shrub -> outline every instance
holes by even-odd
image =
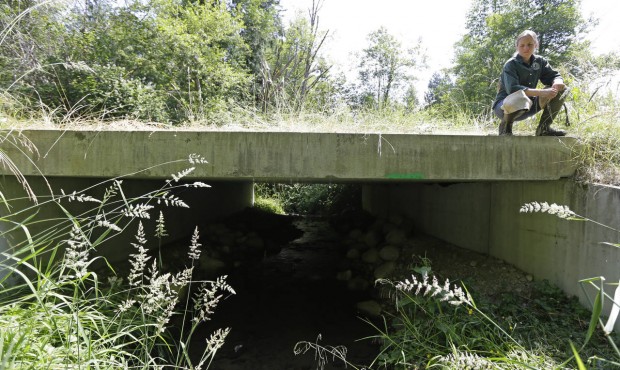
[[[255,191],[258,197],[276,199],[287,214],[318,215],[330,215],[341,211],[345,209],[355,208],[359,208],[361,204],[361,188],[356,185],[334,184],[256,184]]]
[[[286,214],[282,206],[277,199],[271,198],[267,198],[259,197],[254,200],[254,207],[262,211],[277,214]]]

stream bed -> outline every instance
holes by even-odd
[[[341,237],[331,228],[326,220],[306,217],[297,219],[293,224],[301,231],[302,235],[283,246],[278,253],[266,257],[252,266],[231,273],[228,280],[238,294],[229,297],[218,306],[210,324],[205,329],[205,334],[219,327],[230,327],[231,331],[210,368],[217,370],[265,369],[274,370],[282,369],[293,370],[314,369],[318,367],[317,354],[313,351],[298,355],[294,354],[295,345],[300,341],[314,342],[326,346],[345,346],[348,353],[347,359],[351,364],[361,365],[370,364],[380,349],[371,339],[359,340],[375,334],[370,324],[364,321],[356,310],[356,302],[367,298],[368,293],[351,291],[336,278],[346,251],[340,245]],[[346,367],[342,361],[328,356],[324,369],[341,369]]]

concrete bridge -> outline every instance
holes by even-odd
[[[620,227],[620,188],[578,184],[571,180],[576,168],[572,152],[577,142],[574,138],[471,136],[438,136],[430,135],[261,132],[161,131],[97,131],[29,130],[21,132],[5,132],[0,136],[2,153],[14,162],[38,194],[60,193],[87,188],[106,178],[125,176],[126,191],[137,195],[160,186],[161,182],[191,166],[196,168],[184,178],[203,181],[213,186],[207,191],[189,190],[183,195],[192,208],[189,212],[174,213],[168,226],[170,235],[188,235],[199,220],[237,211],[253,203],[253,182],[299,182],[322,183],[357,182],[363,185],[363,208],[378,216],[402,215],[412,220],[417,230],[462,247],[498,257],[533,275],[537,279],[548,279],[570,294],[581,295],[577,280],[601,275],[612,281],[620,280],[620,250],[600,243],[620,243],[620,235],[591,223],[574,223],[546,214],[519,214],[520,207],[527,202],[538,201],[567,205],[578,214],[611,226]],[[8,198],[24,197],[23,191],[8,168],[4,165],[1,191]],[[130,252],[127,243],[118,243],[111,255],[124,259]],[[38,150],[38,155],[27,151],[19,140],[28,138]],[[37,216],[50,218],[60,216],[57,209],[43,209]],[[27,200],[10,202],[18,209],[27,205]],[[11,248],[5,243],[0,250]]]
[[[571,156],[571,149],[577,142],[572,138],[472,136],[449,136],[385,134],[259,132],[161,131],[89,131],[30,130],[21,132],[38,148],[39,155],[22,156],[22,148],[5,144],[1,147],[26,176],[92,177],[107,178],[132,174],[136,178],[168,178],[174,171],[187,166],[187,162],[169,162],[186,158],[193,153],[203,156],[209,163],[197,167],[187,178],[207,180],[291,182],[345,182],[422,181],[426,182],[457,181],[555,180],[571,176],[576,169]]]

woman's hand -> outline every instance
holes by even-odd
[[[559,90],[553,87],[549,88],[541,89],[542,93],[540,96],[543,97],[551,99],[555,97],[558,94]]]
[[[552,88],[556,90],[558,92],[563,91],[565,88],[565,84],[560,80],[556,80],[551,87]]]

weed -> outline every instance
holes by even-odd
[[[282,215],[286,213],[284,209],[280,203],[277,199],[269,198],[257,197],[254,201],[254,207],[258,208],[259,210],[271,213],[280,214]]]
[[[392,287],[394,300],[394,311],[381,327],[375,325],[378,332],[377,338],[384,344],[382,350],[376,361],[381,366],[402,368],[436,367],[456,369],[464,368],[465,364],[471,368],[510,368],[510,366],[540,366],[552,363],[549,359],[528,350],[510,334],[507,329],[499,325],[479,308],[469,293],[460,286],[450,284],[448,279],[441,285],[437,278],[428,274],[426,269],[419,279],[415,274],[408,278],[394,283],[386,280],[380,281]]]
[[[342,210],[355,208],[360,202],[361,193],[360,186],[337,184],[255,184],[255,193],[258,195],[256,199],[270,199],[280,204],[284,212],[288,214],[319,215],[331,215]]]
[[[209,187],[201,182],[185,183],[181,181],[192,169],[178,172],[158,190],[133,198],[125,195],[121,177],[97,184],[105,189],[101,198],[89,196],[86,191],[58,194],[31,207],[11,213],[1,220],[7,224],[19,214],[37,211],[39,206],[53,204],[65,213],[65,218],[48,221],[54,225],[39,232],[29,233],[30,224],[35,225],[36,217],[26,217],[26,222],[17,222],[27,235],[25,241],[2,253],[4,259],[0,267],[6,274],[2,279],[3,291],[0,297],[0,362],[2,368],[23,368],[36,369],[59,368],[138,369],[171,367],[189,369],[200,369],[208,366],[229,332],[229,328],[215,330],[208,339],[202,352],[190,351],[190,342],[197,327],[211,317],[218,303],[228,295],[235,293],[223,276],[214,281],[196,281],[192,279],[195,261],[200,257],[199,234],[197,228],[188,246],[188,266],[176,273],[159,271],[157,261],[147,254],[148,240],[142,220],[150,218],[155,204],[170,207],[186,207],[186,203],[174,195],[174,189],[188,187]],[[95,254],[102,243],[119,235],[138,222],[129,274],[123,279],[108,265],[96,268],[97,262],[105,259]],[[66,204],[71,201],[94,204],[89,211],[74,216]],[[180,313],[184,319],[179,332],[171,326],[171,320]],[[162,217],[160,213],[156,236],[166,235]],[[192,155],[188,161],[191,166],[205,162],[201,157]]]
[[[573,353],[573,357],[578,364],[579,368],[585,368],[579,354],[584,350],[595,334],[596,328],[600,326],[609,345],[612,350],[611,356],[613,360],[602,358],[596,355],[591,355],[588,359],[587,363],[602,366],[610,365],[615,366],[620,366],[620,351],[612,334],[620,309],[620,286],[616,287],[614,297],[609,296],[605,291],[604,286],[605,278],[601,276],[599,277],[590,278],[580,280],[579,283],[592,308],[591,318],[583,345],[578,350],[574,345],[571,339],[570,344]],[[554,204],[550,205],[545,202],[531,202],[523,205],[520,210],[521,213],[546,213],[560,218],[569,220],[590,222],[614,231],[620,234],[620,230],[580,215],[571,210],[568,206],[562,206]],[[607,323],[604,323],[601,317],[605,299],[611,300],[611,311]],[[594,289],[596,293],[593,300],[585,287],[588,286]],[[620,248],[620,244],[608,243],[602,243],[616,248]]]
[[[346,358],[347,356],[347,347],[340,345],[336,346],[322,345],[318,343],[322,338],[322,334],[319,334],[315,342],[301,341],[295,345],[294,350],[295,355],[302,355],[310,352],[314,352],[317,365],[317,370],[323,370],[324,368],[330,361],[339,364],[341,361],[345,366],[349,365],[354,369],[359,370],[355,365],[349,363]]]

